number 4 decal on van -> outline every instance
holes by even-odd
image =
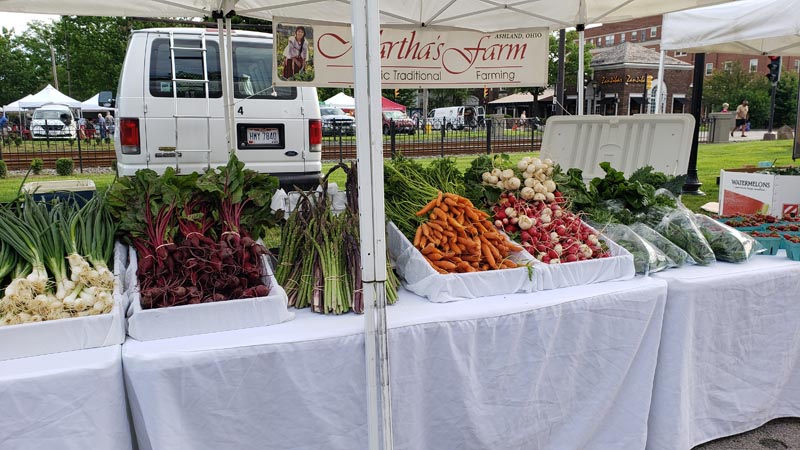
[[[244,107],[240,106],[237,111],[238,114],[242,115],[244,114],[243,109],[243,108]]]

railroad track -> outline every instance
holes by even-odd
[[[9,170],[26,170],[30,167],[31,161],[35,158],[41,158],[44,162],[44,167],[48,169],[54,169],[56,160],[60,158],[73,158],[75,170],[79,170],[79,154],[77,150],[72,151],[66,150],[51,150],[53,151],[10,152],[3,151],[2,159],[6,164]],[[111,167],[112,163],[116,158],[114,150],[107,150],[83,150],[81,153],[84,168],[91,167]]]
[[[486,150],[486,140],[445,142],[437,141],[416,141],[406,142],[402,139],[398,139],[396,143],[396,149],[399,154],[411,157],[434,157],[444,155],[484,154]],[[9,170],[27,170],[33,158],[41,158],[44,162],[46,168],[55,168],[55,161],[60,158],[72,158],[77,171],[79,164],[79,155],[77,149],[71,150],[31,151],[26,152],[8,151],[8,147],[3,147],[2,160],[5,161]],[[492,150],[496,153],[510,153],[534,151],[540,150],[541,141],[519,140],[499,140],[491,142]],[[322,152],[323,161],[336,161],[340,159],[356,159],[356,147],[354,143],[348,142],[342,144],[340,153],[339,143],[331,142],[324,142]],[[83,167],[110,167],[116,158],[113,148],[101,150],[82,150]],[[391,146],[387,141],[384,145],[384,157],[391,157]]]

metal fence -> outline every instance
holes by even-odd
[[[699,129],[698,139],[698,143],[712,143],[714,142],[713,138],[715,134],[716,118],[709,116],[705,116],[701,121]]]
[[[412,124],[389,122],[384,124],[383,148],[385,157],[394,157],[400,155],[410,157],[464,155],[496,152],[505,153],[538,151],[541,146],[543,128],[536,119],[487,119],[469,126],[423,120],[416,121]],[[356,158],[355,134],[352,125],[329,122],[324,125],[323,152],[323,161],[338,161]]]
[[[495,152],[506,153],[539,151],[541,144],[543,128],[537,119],[487,119],[471,126],[461,126],[424,120],[399,125],[393,121],[386,123],[384,129],[384,156],[389,157],[401,155],[410,157],[464,155]],[[43,159],[45,169],[55,168],[55,161],[60,158],[72,158],[78,171],[92,167],[110,167],[116,158],[112,138],[92,135],[83,135],[83,139],[57,139],[48,137],[33,139],[28,133],[6,132],[0,139],[0,159],[6,162],[9,170],[27,170],[35,158]],[[355,133],[351,125],[342,125],[334,122],[325,125],[323,144],[323,159],[327,161],[356,159]]]
[[[70,158],[74,160],[75,166],[78,171],[91,167],[110,167],[116,158],[114,148],[113,139],[109,137],[103,138],[99,136],[90,135],[83,130],[83,139],[72,138],[58,139],[47,137],[33,139],[28,133],[6,132],[0,136],[0,157],[6,164],[9,170],[27,170],[34,159],[41,159],[44,163],[44,169],[55,169],[55,161],[60,158]]]

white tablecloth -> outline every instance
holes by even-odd
[[[647,443],[647,450],[687,450],[700,443],[753,429],[774,418],[800,415],[800,263],[789,261],[781,250],[778,256],[757,256],[746,264],[716,263],[708,267],[683,268],[659,273],[655,277],[668,281],[669,291],[659,354]]]
[[[446,304],[431,303],[402,290],[399,303],[389,308],[390,344],[395,447],[408,450],[441,449],[642,449],[645,443],[648,414],[667,287],[663,280],[639,279],[529,294],[492,297]],[[294,321],[269,327],[145,342],[128,339],[123,348],[125,379],[140,448],[166,450],[237,450],[260,449],[305,450],[336,449],[357,450],[367,448],[363,316],[322,317],[301,310]]]
[[[131,450],[132,444],[124,392],[120,352],[120,345],[61,353],[0,362],[0,450],[82,450],[91,449],[114,450]]]

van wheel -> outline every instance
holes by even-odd
[[[453,125],[450,123],[449,122],[446,126],[446,130],[449,131],[453,131]]]

